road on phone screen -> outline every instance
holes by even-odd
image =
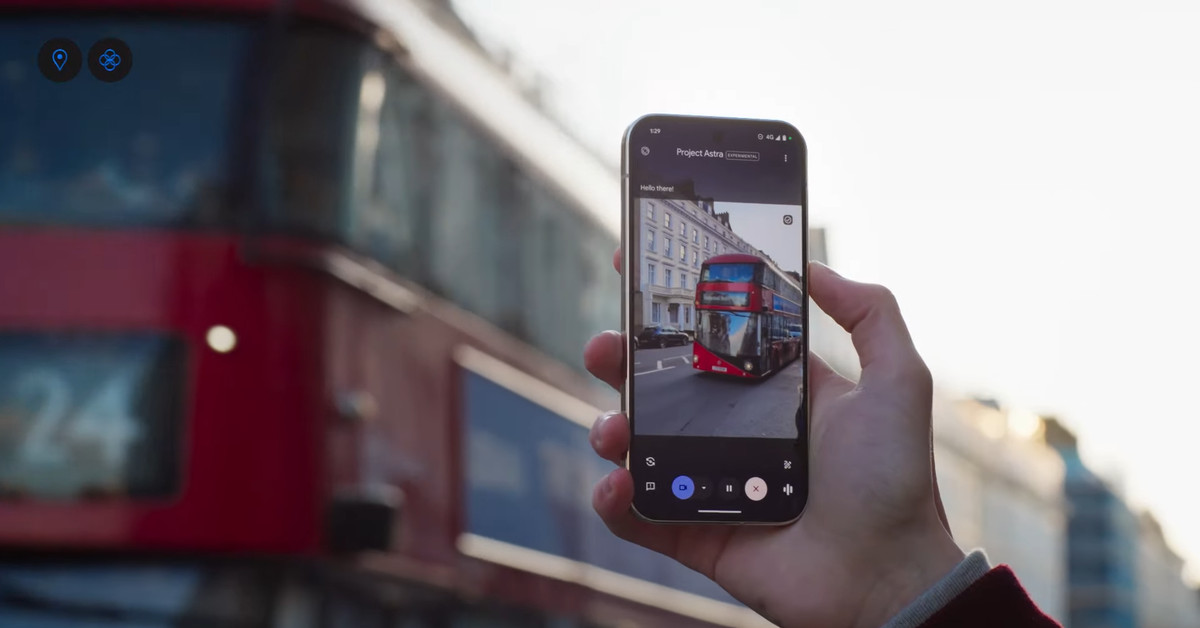
[[[694,370],[692,366],[692,345],[659,349],[641,349],[634,352],[634,404],[636,431],[638,435],[671,435],[792,438],[796,437],[795,414],[800,402],[799,389],[803,381],[802,361],[798,360],[763,381],[736,379]]]

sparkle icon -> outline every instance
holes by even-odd
[[[86,57],[89,68],[94,76],[101,81],[110,83],[122,80],[129,74],[134,61],[132,51],[124,41],[116,38],[105,38],[94,43],[89,50]]]
[[[59,71],[61,72],[68,58],[68,53],[60,48],[53,51],[51,57],[54,64]]]
[[[107,71],[112,72],[121,62],[121,57],[111,48],[107,48],[99,58],[100,65]]]

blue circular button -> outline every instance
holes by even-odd
[[[672,483],[672,490],[674,495],[681,500],[685,500],[691,497],[694,492],[694,482],[689,476],[678,476]]]

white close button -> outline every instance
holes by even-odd
[[[758,477],[752,477],[745,483],[745,492],[747,497],[754,501],[759,501],[766,497],[767,491],[767,486],[765,481]]]

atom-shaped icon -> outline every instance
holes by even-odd
[[[99,64],[107,71],[112,72],[121,62],[121,58],[111,47],[99,56]]]

